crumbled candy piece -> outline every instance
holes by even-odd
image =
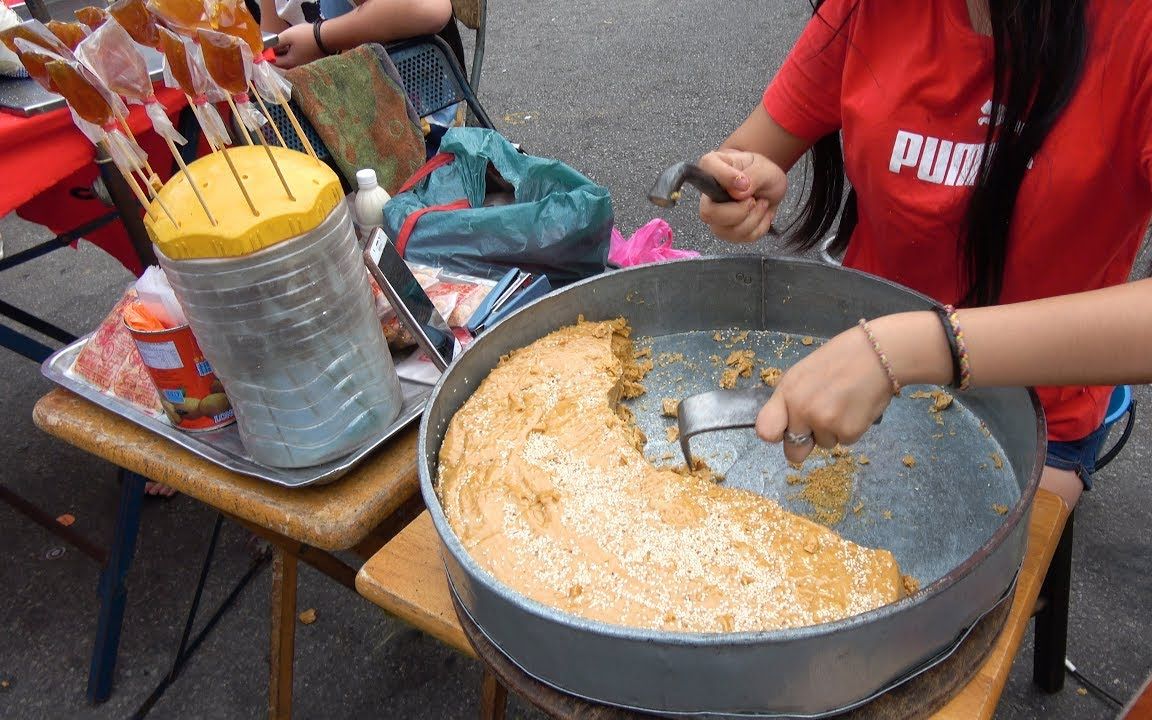
[[[298,614],[298,618],[301,623],[307,625],[313,624],[317,618],[317,614],[315,608],[310,608]]]

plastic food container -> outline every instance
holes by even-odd
[[[379,434],[397,417],[402,404],[402,393],[375,310],[349,213],[334,173],[307,156],[278,148],[281,165],[301,165],[291,177],[297,186],[319,194],[309,198],[254,197],[263,219],[251,218],[246,206],[235,208],[228,217],[246,219],[248,224],[233,228],[226,219],[212,229],[197,226],[195,214],[182,219],[180,229],[155,232],[158,258],[201,346],[232,402],[242,443],[257,462],[274,467],[294,468],[315,465],[345,455]],[[214,167],[194,167],[216,156],[207,156],[191,166],[198,182],[207,177],[206,189],[227,190],[230,176],[211,174]],[[257,175],[266,159],[238,151],[231,151],[237,166],[251,165],[247,176]],[[270,195],[277,189],[275,177],[261,178],[251,185]],[[285,228],[312,228],[285,239]]]

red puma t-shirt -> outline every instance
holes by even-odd
[[[965,0],[828,0],[808,25],[762,98],[767,114],[788,131],[809,141],[842,129],[847,177],[858,194],[859,220],[846,251],[844,264],[906,285],[946,303],[956,303],[962,294],[957,256],[959,233],[992,114],[993,40],[972,30]],[[1035,158],[1022,186],[1013,219],[1001,302],[1008,303],[1095,289],[1126,282],[1152,212],[1152,3],[1097,0],[1089,6],[1089,47],[1083,77],[1075,95]],[[1111,389],[1104,387],[1037,388],[1046,412],[1050,440],[1075,440],[1089,435],[1102,421]]]

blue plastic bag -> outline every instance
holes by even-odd
[[[606,267],[613,224],[613,212],[609,192],[560,161],[522,154],[496,131],[479,128],[452,128],[444,135],[439,152],[384,206],[383,229],[406,260],[482,277],[500,277],[511,266],[536,274],[546,274],[554,287],[601,273]],[[515,200],[501,205],[499,190],[510,190]],[[489,165],[498,177],[492,179]]]

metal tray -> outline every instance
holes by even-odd
[[[71,367],[90,336],[86,336],[53,354],[42,365],[42,374],[52,381],[106,409],[148,430],[164,437],[199,456],[226,469],[286,487],[298,487],[332,482],[345,474],[375,450],[420,416],[431,390],[430,386],[400,379],[404,400],[399,416],[378,437],[344,457],[311,467],[291,469],[272,468],[255,462],[241,444],[237,427],[233,424],[217,430],[201,432],[187,432],[176,429],[163,416],[153,416],[122,400],[104,393],[71,372]]]
[[[568,693],[606,703],[670,716],[733,717],[824,717],[852,708],[904,681],[948,654],[983,615],[1000,603],[1013,584],[1025,550],[1028,513],[1043,464],[1045,425],[1035,394],[1025,389],[982,389],[960,395],[939,426],[925,400],[897,398],[857,447],[873,460],[856,478],[854,502],[864,502],[862,514],[849,513],[835,530],[856,542],[891,549],[904,571],[921,581],[922,590],[897,602],[836,622],[778,631],[709,634],[658,632],[586,620],[528,599],[499,582],[472,559],[446,521],[435,491],[439,450],[447,424],[501,356],[583,316],[593,320],[628,317],[638,345],[650,345],[655,354],[682,352],[698,369],[657,365],[644,382],[648,392],[631,406],[649,441],[645,454],[663,464],[679,463],[679,448],[665,438],[659,400],[715,388],[719,370],[710,357],[732,351],[712,338],[714,331],[751,331],[741,347],[755,348],[759,359],[784,368],[815,348],[799,342],[806,336],[825,339],[855,325],[857,318],[932,307],[931,299],[863,273],[806,261],[730,255],[621,270],[575,284],[527,306],[487,331],[441,376],[422,419],[418,463],[423,495],[440,538],[450,584],[468,615],[500,650],[529,674]],[[788,471],[779,448],[758,442],[749,430],[696,436],[692,451],[726,476],[725,482],[768,495],[803,513],[783,477]],[[914,468],[902,464],[904,454],[914,455]],[[996,514],[992,504],[1007,506],[1006,514]]]

